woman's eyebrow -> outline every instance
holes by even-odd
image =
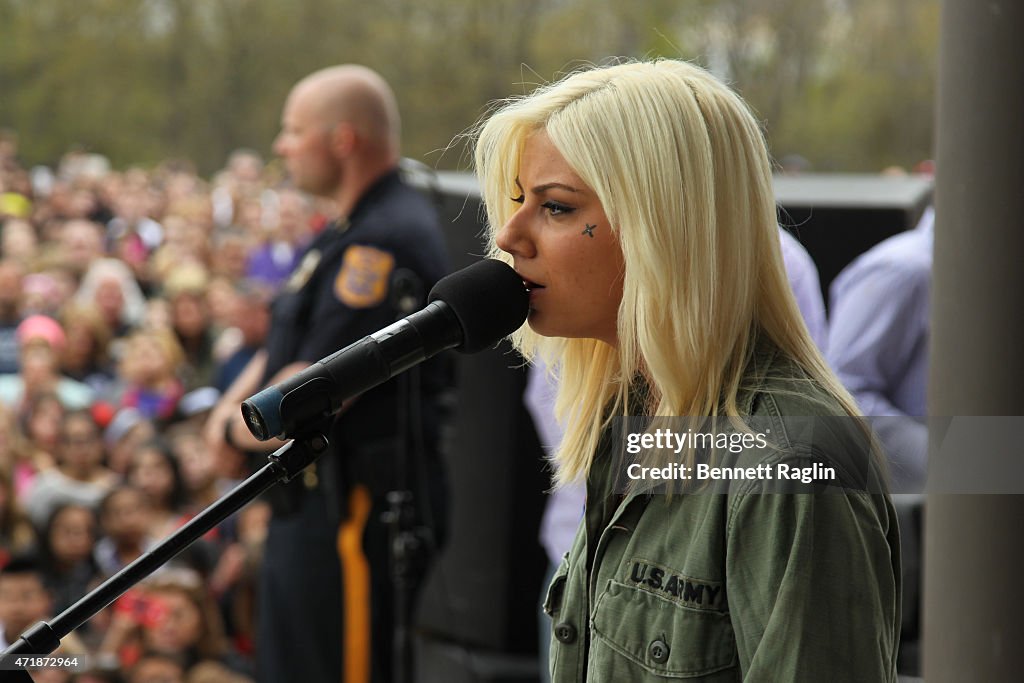
[[[564,183],[555,182],[551,182],[536,186],[531,189],[531,193],[538,194],[551,189],[557,188],[576,193],[580,191],[578,188]],[[516,186],[520,191],[524,191],[524,190],[518,177],[514,181]]]
[[[538,194],[548,190],[557,188],[576,193],[580,191],[579,189],[563,183],[555,182],[551,182],[533,187],[531,191],[536,194]]]

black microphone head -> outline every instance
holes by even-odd
[[[429,294],[428,302],[439,300],[447,304],[458,320],[463,332],[463,342],[455,349],[467,353],[474,353],[495,344],[502,338],[517,330],[526,320],[529,310],[529,294],[521,277],[509,266],[503,262],[492,259],[484,259],[445,277],[438,281]]]

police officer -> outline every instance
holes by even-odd
[[[416,455],[411,487],[419,495],[422,518],[440,525],[444,483],[437,446],[449,374],[443,362],[424,364],[418,381],[403,387],[396,379],[351,400],[329,428],[332,451],[288,485],[277,487],[261,582],[257,656],[260,681],[339,681],[366,680],[385,681],[391,678],[392,585],[388,565],[388,529],[381,520],[387,492],[396,487],[400,456],[411,451]],[[336,350],[394,322],[397,313],[388,299],[394,275],[400,271],[426,291],[446,272],[445,249],[434,209],[426,199],[403,183],[399,175],[399,117],[394,96],[383,78],[365,66],[345,65],[318,71],[300,81],[289,94],[274,147],[298,189],[333,200],[341,217],[317,236],[273,304],[271,330],[265,345],[224,396],[208,423],[205,433],[210,446],[268,450],[249,435],[240,417],[239,403],[263,386],[282,380]]]

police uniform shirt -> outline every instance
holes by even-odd
[[[383,177],[365,193],[347,218],[321,232],[310,246],[273,307],[272,329],[267,342],[268,358],[265,381],[287,364],[296,361],[314,362],[345,346],[394,322],[395,314],[387,302],[390,277],[397,268],[408,268],[421,277],[426,291],[447,271],[445,251],[433,208],[423,196],[402,182],[396,170]]]
[[[398,316],[389,301],[390,280],[396,269],[407,269],[418,275],[425,293],[447,272],[446,252],[433,205],[422,195],[402,181],[397,170],[385,175],[362,196],[347,219],[325,229],[313,242],[273,305],[271,330],[266,344],[268,355],[264,383],[286,364],[297,361],[312,363],[393,323]],[[333,455],[343,459],[356,450],[372,460],[374,451],[393,452],[397,423],[397,383],[394,379],[363,394],[336,420],[330,434]],[[434,397],[451,383],[445,359],[434,359],[422,365],[423,424],[428,452],[436,440],[438,409]]]

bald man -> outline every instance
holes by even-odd
[[[391,681],[393,587],[388,562],[388,531],[381,519],[387,492],[400,487],[400,471],[411,475],[402,487],[416,492],[419,520],[436,526],[428,536],[440,537],[444,483],[438,444],[451,377],[447,359],[422,365],[416,383],[400,377],[357,397],[332,423],[318,426],[329,433],[332,450],[292,483],[276,487],[262,579],[257,653],[260,681]],[[321,70],[301,80],[288,95],[275,148],[297,189],[333,200],[341,218],[315,238],[273,304],[271,329],[266,343],[227,392],[208,422],[205,435],[212,448],[268,449],[250,436],[240,417],[239,403],[266,385],[276,383],[341,348],[388,325],[403,315],[390,301],[396,272],[420,292],[427,292],[446,271],[445,249],[433,206],[399,178],[399,116],[393,92],[381,77],[366,67],[347,65]]]

